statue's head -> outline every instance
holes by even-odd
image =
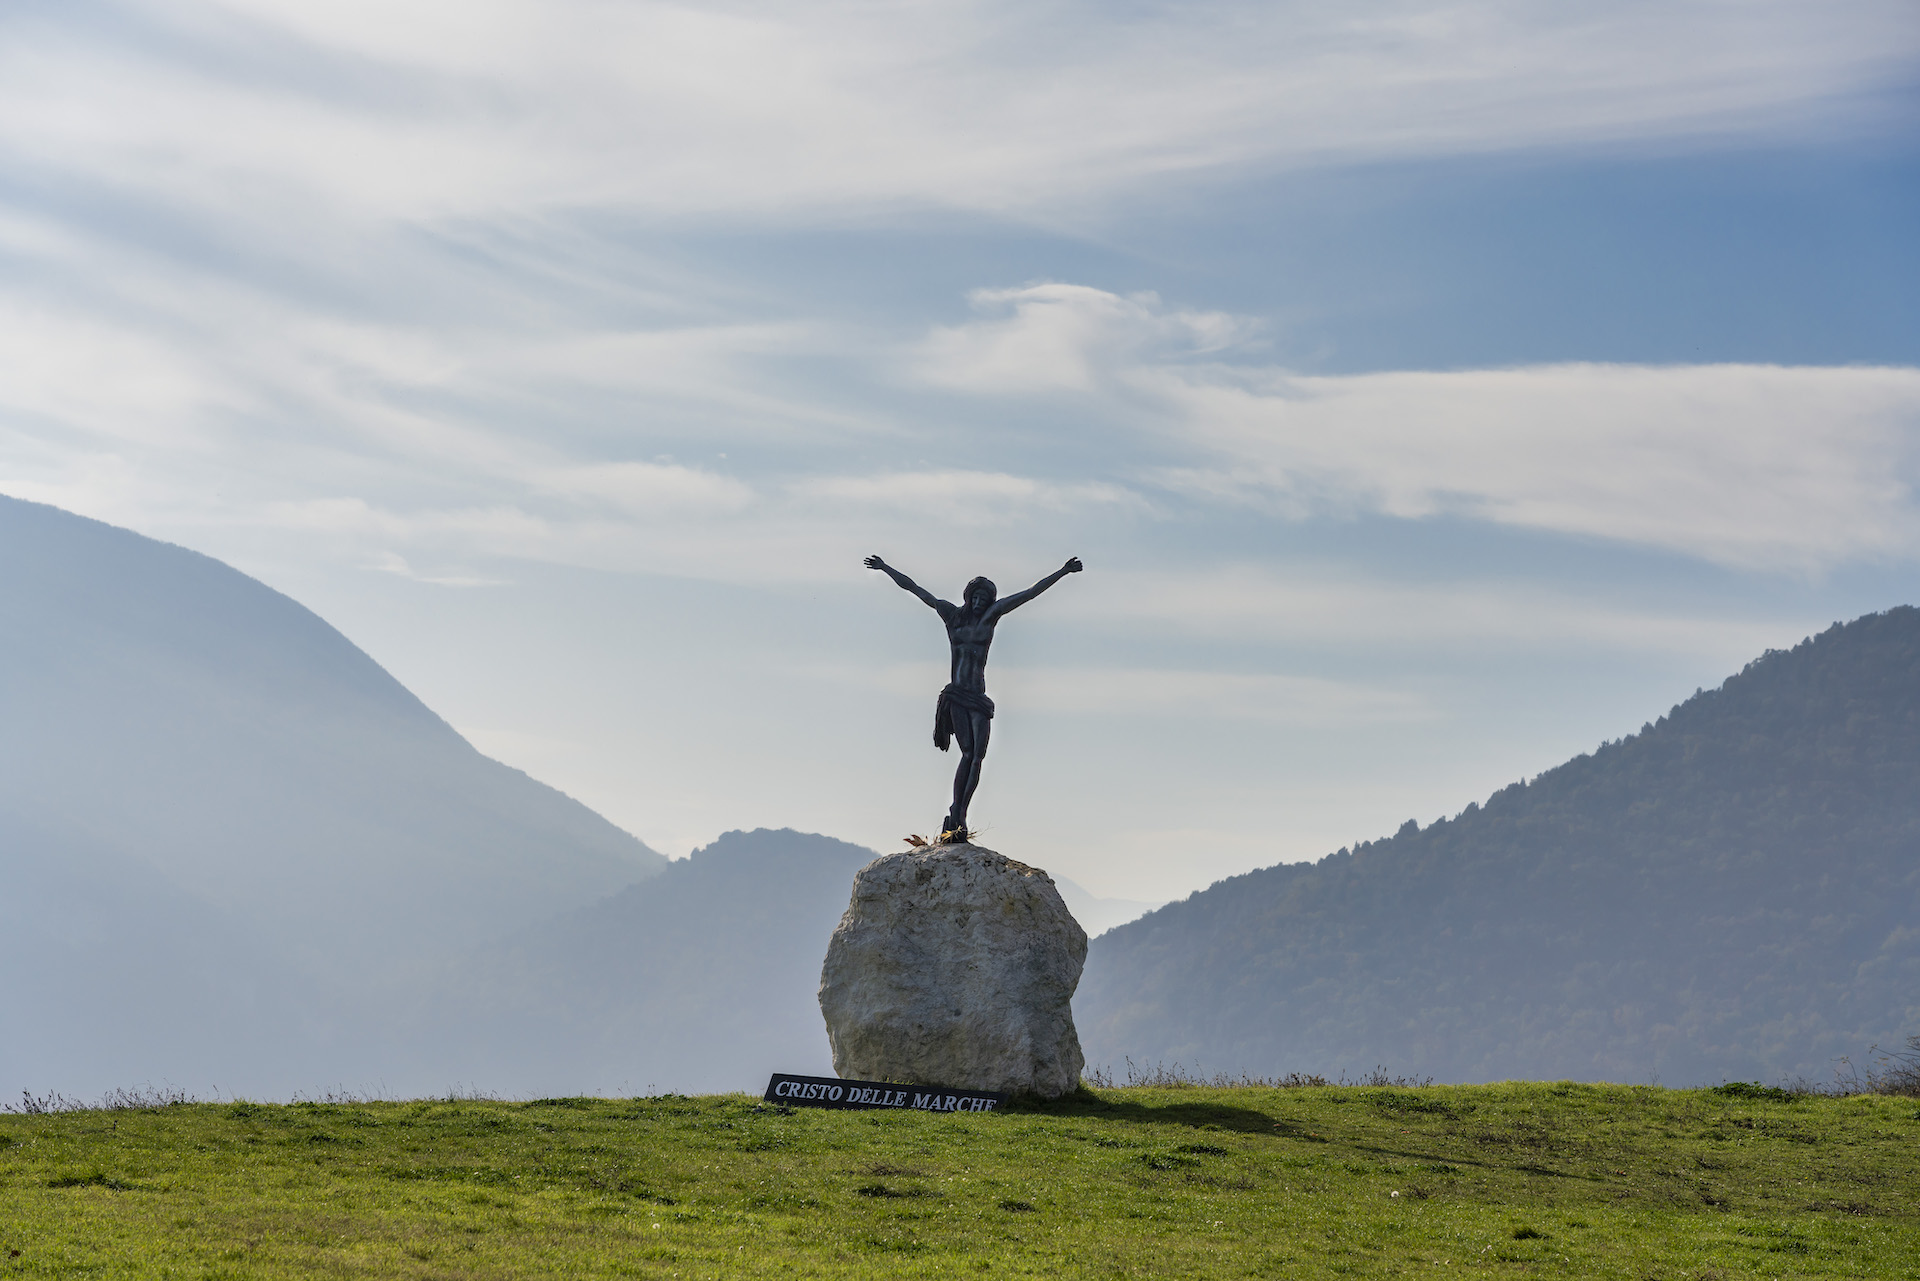
[[[978,612],[983,612],[993,604],[997,598],[997,588],[991,580],[983,576],[978,576],[969,581],[964,590],[963,599],[966,605]]]

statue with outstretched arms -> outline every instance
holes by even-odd
[[[941,692],[936,707],[934,741],[939,750],[948,751],[950,740],[958,740],[961,754],[954,782],[952,807],[942,825],[942,840],[967,840],[967,810],[979,782],[983,760],[987,749],[995,706],[985,691],[985,668],[998,619],[1044,592],[1064,576],[1084,569],[1079,558],[1071,558],[1058,570],[1026,589],[1001,600],[993,583],[985,577],[975,577],[965,587],[961,606],[940,600],[876,556],[866,557],[865,566],[886,573],[893,581],[939,613],[947,631],[951,654],[950,681]]]

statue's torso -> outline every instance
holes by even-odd
[[[977,692],[985,692],[984,672],[997,620],[974,617],[959,609],[946,620],[951,649],[951,682],[958,687]]]

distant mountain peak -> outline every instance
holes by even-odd
[[[0,496],[0,788],[0,870],[15,886],[41,886],[42,902],[13,901],[23,925],[0,938],[0,960],[64,984],[79,974],[150,969],[170,953],[201,978],[214,937],[235,973],[298,973],[321,989],[361,993],[395,984],[444,957],[657,873],[666,860],[579,803],[479,753],[373,660],[311,611],[215,559],[54,508]],[[120,995],[79,986],[64,1003],[69,1021],[96,1018],[98,1028],[7,1029],[10,1046],[53,1047],[101,1059]],[[195,979],[182,970],[174,1012],[189,1025],[215,1012],[193,1008]],[[159,923],[127,919],[140,910],[124,888],[139,884],[147,901],[170,904]],[[85,962],[57,963],[76,947],[91,949]],[[208,1050],[231,1039],[215,1028],[203,1038]]]

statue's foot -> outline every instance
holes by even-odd
[[[943,822],[940,839],[941,843],[964,843],[968,840],[969,834],[963,821],[957,821],[950,813]]]

